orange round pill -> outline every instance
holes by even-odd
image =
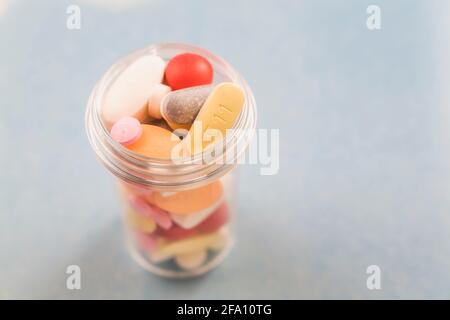
[[[172,148],[180,142],[180,139],[170,131],[160,127],[151,125],[142,124],[142,133],[139,139],[135,142],[127,146],[128,149],[142,155],[149,157],[164,159],[170,159],[171,157]]]
[[[193,189],[179,192],[166,196],[160,193],[154,193],[152,199],[154,201],[155,205],[171,213],[185,215],[203,210],[215,204],[222,199],[223,191],[222,183],[219,180],[208,185]]]

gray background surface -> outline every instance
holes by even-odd
[[[176,299],[257,298],[450,298],[450,113],[449,108],[450,52],[449,3],[445,1],[153,1],[131,1],[125,6],[122,1],[0,1],[0,298],[172,298]],[[148,44],[167,41],[193,43],[219,54],[241,71],[253,89],[258,104],[259,128],[280,128],[280,172],[273,176],[261,176],[257,166],[240,167],[239,206],[237,225],[238,243],[227,260],[216,270],[201,278],[187,281],[164,280],[145,273],[130,259],[123,245],[119,208],[112,176],[97,162],[84,133],[84,109],[90,91],[103,72],[119,58]],[[82,291],[70,291],[65,288],[66,266],[77,263],[82,268]],[[382,30],[370,32],[366,27],[366,9],[369,4],[378,4],[382,11]],[[366,287],[366,267],[373,263],[382,269],[382,291],[369,291]],[[66,30],[66,7],[77,3],[81,9],[81,30]]]

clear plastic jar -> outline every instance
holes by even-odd
[[[200,275],[219,265],[229,251],[234,241],[234,236],[231,224],[236,209],[236,180],[235,167],[247,148],[256,124],[256,107],[253,94],[243,78],[229,64],[219,57],[203,49],[185,44],[168,43],[153,45],[129,55],[115,63],[98,82],[92,92],[88,102],[86,114],[86,128],[90,143],[97,156],[106,168],[117,177],[121,197],[124,204],[124,223],[128,247],[132,257],[144,268],[160,276],[181,278]],[[110,86],[125,69],[137,59],[145,55],[157,55],[168,61],[171,57],[184,52],[196,53],[208,59],[214,68],[214,83],[233,82],[244,90],[245,100],[244,106],[234,126],[234,131],[226,136],[222,144],[223,148],[208,157],[198,154],[175,163],[171,160],[151,158],[132,152],[112,139],[101,117],[101,107]],[[161,220],[161,225],[167,224],[164,229],[139,213],[146,210],[153,210]],[[190,208],[196,212],[192,214],[184,212]]]

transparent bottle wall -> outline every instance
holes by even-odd
[[[150,190],[122,182],[118,182],[124,206],[123,215],[128,247],[134,259],[145,269],[163,276],[181,277],[199,275],[217,266],[227,254],[233,242],[232,218],[235,211],[234,193],[235,173],[230,173],[223,177],[205,185],[178,192]]]
[[[123,217],[128,248],[133,258],[146,270],[167,277],[188,277],[203,274],[218,265],[228,253],[233,243],[232,221],[235,211],[236,174],[234,170],[238,159],[243,154],[249,143],[248,131],[254,129],[256,121],[256,108],[251,90],[239,74],[221,58],[201,48],[182,44],[163,44],[152,46],[130,54],[113,65],[96,85],[89,100],[86,116],[87,133],[94,151],[106,168],[119,178],[118,184],[123,205]],[[242,92],[242,109],[230,129],[237,129],[229,136],[224,136],[220,147],[214,151],[213,159],[198,153],[178,163],[171,158],[171,144],[180,145],[185,139],[170,122],[156,119],[151,111],[145,117],[137,113],[133,121],[144,128],[139,139],[129,145],[122,145],[114,138],[113,129],[117,122],[112,121],[111,113],[105,118],[104,106],[113,105],[120,107],[124,98],[135,99],[134,88],[142,82],[124,82],[131,90],[118,91],[114,86],[121,82],[117,79],[139,59],[158,56],[166,62],[175,56],[185,52],[194,53],[208,59],[215,71],[211,87],[224,88],[223,83],[230,88],[235,87]],[[147,144],[152,144],[151,155],[147,154]],[[153,105],[150,98],[147,106]],[[166,151],[163,157],[161,149]],[[155,87],[161,89],[161,84]]]

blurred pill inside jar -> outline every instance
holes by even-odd
[[[100,80],[91,93],[86,112],[86,126],[89,139],[94,151],[101,162],[117,179],[122,207],[127,247],[134,260],[145,269],[161,276],[179,278],[198,276],[218,266],[226,256],[235,241],[232,223],[236,217],[237,185],[236,165],[238,158],[245,152],[256,124],[256,107],[251,90],[238,72],[220,57],[204,49],[190,45],[173,43],[169,44],[153,45],[131,54],[115,63]]]

